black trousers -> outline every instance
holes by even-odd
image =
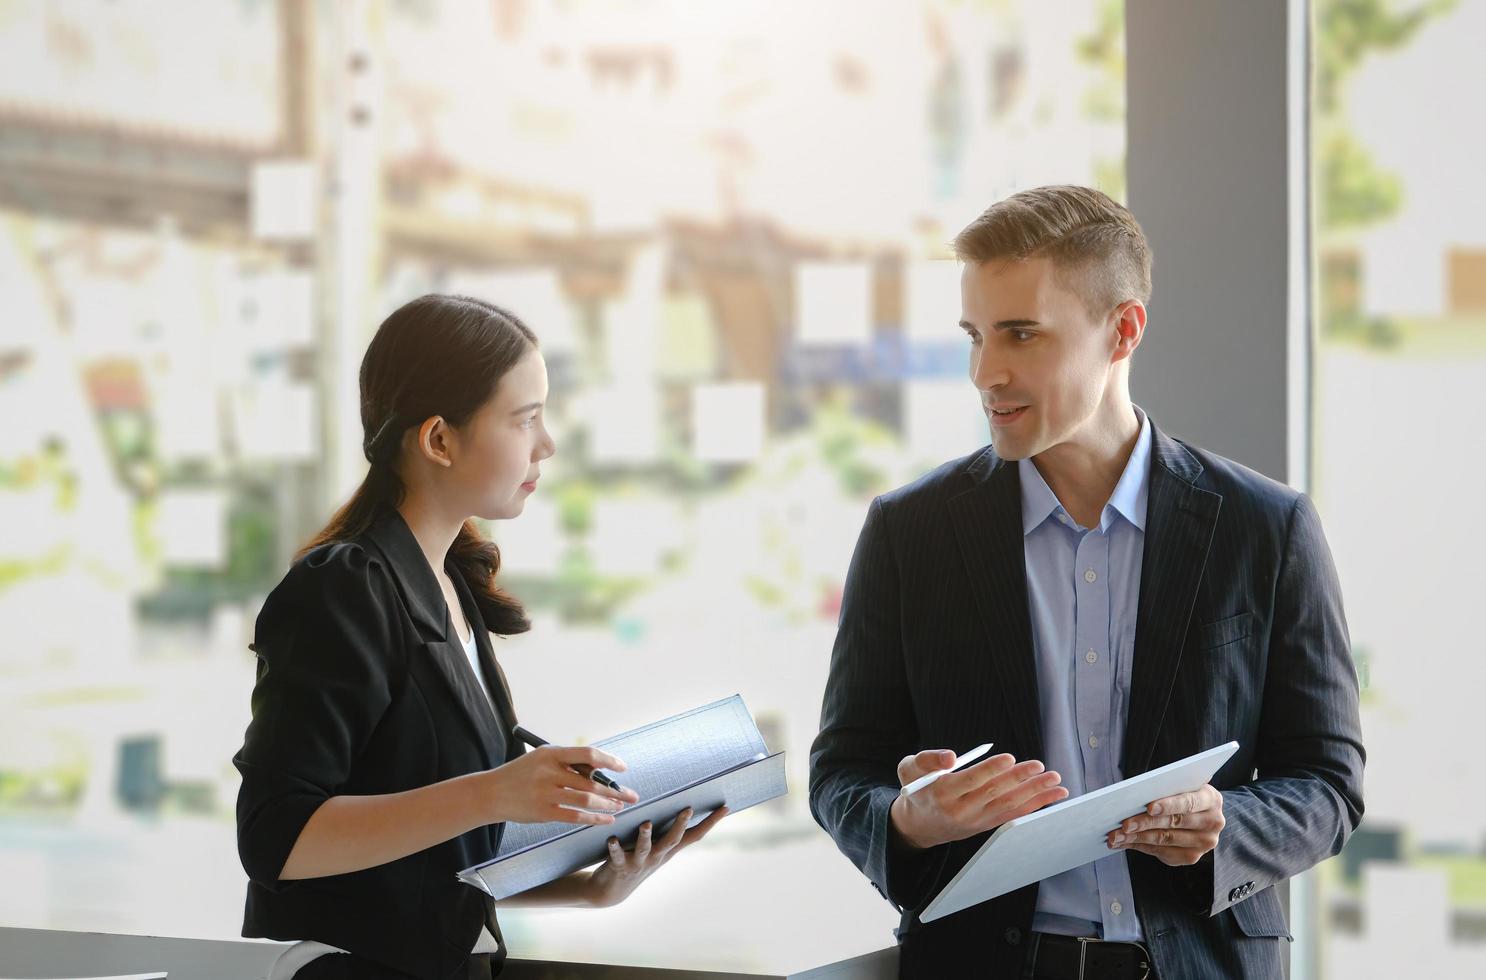
[[[309,962],[296,973],[294,980],[409,980],[409,975],[353,954],[331,953],[321,956]],[[499,974],[502,962],[494,962],[491,954],[474,954],[467,961],[468,973],[459,980],[490,980]]]

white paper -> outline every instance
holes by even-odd
[[[1107,845],[1105,836],[1124,820],[1139,813],[1152,801],[1201,788],[1238,748],[1238,742],[1231,742],[1131,778],[1062,802],[1000,826],[920,915],[920,920],[926,923],[1115,853]]]

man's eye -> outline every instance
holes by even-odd
[[[967,332],[967,336],[971,345],[974,346],[981,344],[981,336],[977,333],[973,333]]]
[[[1025,341],[1030,339],[1034,335],[1028,331],[1020,330],[1016,330],[1012,331],[1014,339],[1018,341]]]

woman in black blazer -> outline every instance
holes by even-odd
[[[520,603],[495,584],[500,552],[467,517],[516,518],[555,447],[543,424],[547,373],[533,333],[511,313],[475,299],[432,295],[412,301],[390,315],[373,336],[360,370],[363,447],[371,468],[360,488],[306,548],[264,603],[254,631],[258,665],[250,725],[234,762],[243,776],[237,807],[239,853],[249,877],[243,936],[302,941],[282,958],[274,976],[488,978],[497,973],[506,955],[491,899],[457,880],[454,873],[495,854],[505,821],[607,824],[634,793],[610,790],[574,772],[574,764],[624,771],[622,761],[592,748],[545,747],[528,753],[509,734],[517,719],[489,638],[530,628]],[[654,841],[647,826],[629,851],[612,838],[606,862],[499,904],[612,906],[679,850],[702,838],[726,811],[720,810],[688,831],[685,813]]]

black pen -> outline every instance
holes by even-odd
[[[582,764],[572,767],[581,775],[586,776],[595,782],[617,792],[622,791],[622,787],[610,777],[598,770]],[[512,734],[519,740],[532,748],[538,748],[551,744],[543,739],[518,725],[512,729]]]

